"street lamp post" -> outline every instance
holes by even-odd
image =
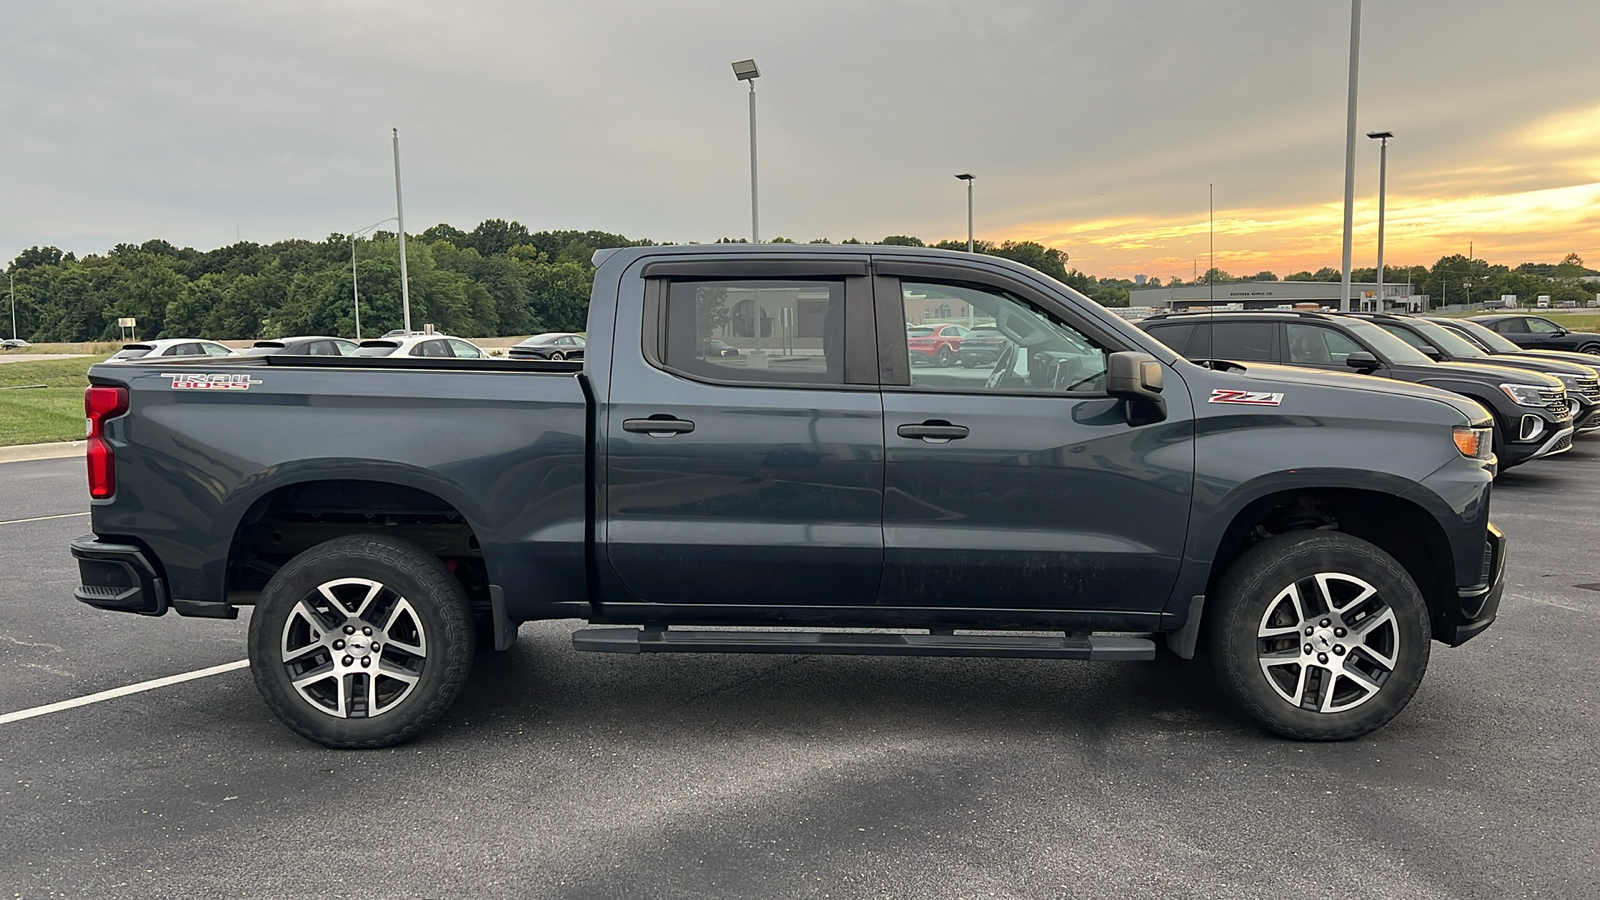
[[[1354,156],[1356,124],[1361,0],[1352,0],[1352,10],[1350,43],[1345,180],[1344,190],[1343,245],[1340,310],[1347,313],[1350,309],[1353,204],[1354,182]]]
[[[18,340],[18,334],[14,282],[14,271],[8,269],[7,273],[10,284],[10,293],[11,315],[13,327],[13,340]]]
[[[967,190],[968,234],[967,248],[969,253],[973,253],[975,248],[973,225],[973,182],[975,175],[968,173],[964,173],[953,176],[958,179],[966,182]]]
[[[407,273],[407,263],[401,187],[400,163],[397,127],[392,132],[396,192],[397,222],[401,282],[403,327],[409,334],[411,327],[409,304],[409,287]]]
[[[355,243],[358,237],[390,221],[397,221],[396,217],[390,217],[350,233],[351,250],[352,284],[354,303],[355,329],[356,341],[361,341],[361,331],[359,305],[359,293],[356,264]]]
[[[1379,312],[1383,311],[1384,293],[1384,249],[1386,166],[1386,150],[1387,140],[1393,137],[1393,132],[1379,131],[1366,134],[1371,139],[1380,140],[1380,176],[1377,263],[1377,290],[1375,311]]]
[[[756,104],[755,81],[759,76],[759,70],[753,58],[731,63],[737,80],[749,82],[750,157],[751,161],[751,211],[752,217],[751,244],[759,243],[759,231],[757,157]],[[759,331],[759,321],[756,329]]]

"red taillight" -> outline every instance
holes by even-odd
[[[85,390],[85,404],[87,440],[86,456],[91,497],[95,499],[111,498],[115,490],[115,472],[112,446],[104,437],[104,422],[128,410],[128,392],[124,387],[94,385]]]

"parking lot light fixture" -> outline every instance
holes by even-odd
[[[13,340],[18,340],[18,334],[14,282],[14,269],[8,269],[7,273],[10,286],[10,296],[11,314],[13,329]]]
[[[968,240],[968,253],[974,252],[973,209],[973,183],[975,175],[968,173],[954,175],[957,179],[965,181],[967,186]]]
[[[1368,132],[1367,137],[1380,141],[1380,170],[1377,266],[1376,274],[1377,290],[1374,311],[1383,311],[1384,293],[1384,238],[1385,216],[1386,162],[1386,152],[1387,140],[1394,136],[1391,131]]]
[[[731,63],[737,80],[749,82],[749,112],[751,175],[751,203],[752,215],[751,244],[759,243],[759,231],[757,157],[756,106],[755,82],[760,73],[756,63],[752,58]]]

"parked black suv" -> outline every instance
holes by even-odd
[[[1473,399],[1489,410],[1495,421],[1494,448],[1502,470],[1530,460],[1570,450],[1573,432],[1572,413],[1566,391],[1559,379],[1541,373],[1482,364],[1435,362],[1409,344],[1368,321],[1339,314],[1280,311],[1229,311],[1156,315],[1136,324],[1189,359],[1268,363],[1335,371],[1352,371],[1441,388]]]
[[[1521,314],[1492,314],[1470,317],[1470,321],[1476,322],[1504,336],[1520,347],[1527,349],[1575,351],[1587,354],[1600,355],[1600,333],[1572,331],[1547,318]]]
[[[1600,377],[1592,366],[1600,364],[1600,358],[1587,365],[1523,353],[1494,356],[1462,337],[1460,333],[1424,318],[1374,313],[1349,313],[1353,317],[1370,321],[1403,340],[1436,361],[1479,363],[1539,372],[1555,377],[1564,384],[1572,408],[1574,434],[1586,433],[1600,427]]]

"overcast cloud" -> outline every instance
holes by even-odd
[[[757,58],[763,236],[964,238],[965,195],[952,173],[975,172],[979,238],[1047,240],[1092,274],[1173,274],[1204,250],[1207,183],[1216,183],[1219,265],[1233,271],[1338,264],[1349,18],[1348,0],[1142,0],[1020,3],[876,2],[274,2],[189,2],[7,3],[0,85],[0,257],[38,243],[86,253],[156,237],[198,248],[345,232],[394,214],[389,128],[400,128],[408,230],[446,221],[465,229],[488,217],[515,219],[532,228],[592,228],[681,243],[749,234],[747,100],[728,63]],[[1359,128],[1395,130],[1390,156],[1391,261],[1427,263],[1467,239],[1495,263],[1557,258],[1573,249],[1600,263],[1600,4],[1590,0],[1367,0],[1364,7]],[[1360,139],[1361,228],[1370,229],[1376,190],[1376,146]]]

